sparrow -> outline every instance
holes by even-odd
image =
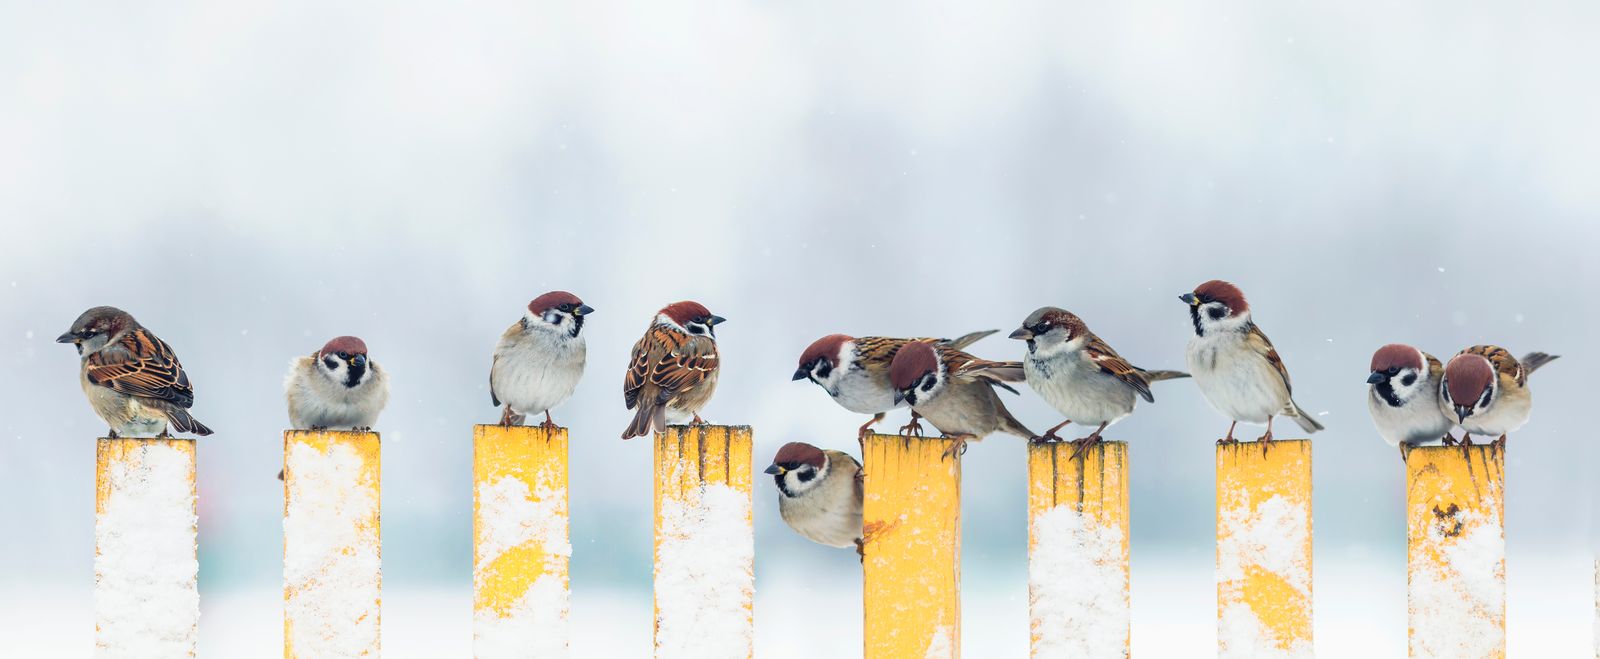
[[[960,350],[998,330],[989,330],[970,333],[953,340],[941,339],[906,339],[879,337],[853,337],[839,333],[823,337],[809,345],[802,354],[792,379],[796,381],[808,379],[822,388],[841,406],[852,412],[874,416],[859,428],[858,439],[864,438],[872,426],[881,421],[889,410],[907,406],[904,402],[894,403],[894,390],[889,381],[889,367],[897,351],[909,341],[934,341]]]
[[[173,349],[124,311],[113,307],[103,306],[89,309],[76,319],[69,330],[58,337],[56,342],[74,344],[81,358],[80,383],[92,408],[110,426],[109,437],[115,438],[121,435],[169,437],[169,426],[180,432],[206,436],[213,432],[188,414],[194,400],[192,387]]]
[[[720,363],[713,329],[726,319],[712,314],[701,304],[691,301],[682,301],[668,305],[659,311],[642,337],[634,346],[624,385],[626,409],[637,409],[634,419],[622,435],[623,439],[664,431],[670,414],[675,422],[691,416],[693,425],[705,424],[697,413],[709,402],[716,387]]]
[[[389,395],[387,373],[377,363],[369,358],[366,344],[356,336],[342,336],[330,340],[317,352],[293,359],[284,385],[291,427],[303,430],[370,430],[387,403]]]
[[[1249,306],[1242,292],[1232,284],[1218,279],[1202,283],[1192,292],[1181,295],[1180,299],[1189,305],[1195,336],[1188,344],[1186,355],[1188,367],[1202,393],[1212,407],[1233,421],[1226,436],[1217,443],[1234,443],[1233,432],[1238,422],[1266,425],[1266,431],[1257,441],[1272,441],[1272,420],[1275,414],[1292,418],[1309,434],[1325,428],[1292,401],[1292,385],[1283,361],[1264,333],[1252,321]]]
[[[979,359],[957,349],[924,341],[909,342],[899,350],[891,363],[889,377],[894,390],[893,403],[907,402],[916,413],[927,420],[946,437],[956,440],[949,453],[964,453],[967,441],[976,441],[998,430],[1029,439],[1038,436],[1028,429],[1007,410],[993,389],[996,385],[1017,394],[1006,382],[1022,382],[1025,378],[1021,362],[995,362]],[[920,426],[915,418],[902,434],[920,434]]]
[[[1154,403],[1150,387],[1151,382],[1190,377],[1182,371],[1149,371],[1133,366],[1090,330],[1078,315],[1056,307],[1042,307],[1028,316],[1009,338],[1026,341],[1027,354],[1022,362],[1026,383],[1067,419],[1050,429],[1035,441],[1059,441],[1056,431],[1074,420],[1081,425],[1099,425],[1089,436],[1072,441],[1077,447],[1075,456],[1099,441],[1104,428],[1132,414],[1138,398]]]
[[[544,412],[546,419],[539,425],[548,429],[557,427],[548,410],[569,399],[584,371],[586,360],[586,345],[581,333],[585,317],[595,310],[570,292],[552,290],[530,301],[522,317],[502,334],[494,350],[490,376],[491,403],[495,406],[505,405],[500,424],[506,426],[521,425],[527,415]]]
[[[860,554],[863,534],[863,474],[860,463],[847,453],[831,450],[823,450],[806,443],[792,442],[782,446],[764,473],[772,475],[779,493],[778,500],[781,518],[801,536],[823,545],[842,548],[854,545]]]
[[[1403,459],[1412,447],[1440,438],[1447,444],[1455,444],[1449,432],[1455,425],[1454,419],[1441,411],[1439,395],[1443,367],[1436,358],[1412,346],[1401,344],[1390,344],[1377,349],[1370,364],[1368,407],[1374,423],[1383,439],[1391,446],[1399,446]]]
[[[1507,434],[1520,428],[1528,421],[1531,411],[1531,393],[1527,385],[1528,375],[1559,357],[1540,352],[1529,353],[1519,361],[1503,348],[1489,344],[1466,348],[1452,358],[1445,367],[1440,384],[1439,405],[1442,412],[1456,419],[1467,434],[1460,442],[1464,445],[1471,445],[1470,434],[1499,437],[1491,443],[1502,450],[1505,446]]]

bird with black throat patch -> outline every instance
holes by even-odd
[[[586,343],[581,333],[586,317],[595,310],[573,294],[565,291],[553,291],[540,295],[529,302],[520,318],[504,332],[494,348],[489,380],[492,405],[503,406],[501,426],[521,425],[527,416],[543,413],[545,417],[540,426],[547,429],[557,428],[549,411],[570,398],[583,374],[586,362]]]
[[[1165,370],[1149,371],[1132,365],[1089,329],[1080,317],[1058,307],[1043,307],[1030,314],[1009,338],[1025,341],[1028,349],[1022,363],[1027,384],[1067,419],[1050,429],[1035,441],[1060,441],[1055,432],[1070,422],[1097,427],[1087,436],[1074,440],[1074,457],[1101,440],[1101,434],[1109,426],[1132,414],[1139,398],[1153,404],[1152,382],[1189,377],[1186,372]]]
[[[370,356],[364,340],[353,336],[340,336],[329,341],[319,350],[291,361],[289,372],[285,380],[285,395],[292,428],[304,430],[345,430],[370,431],[389,399],[389,386],[387,374]]]
[[[1454,417],[1466,434],[1461,440],[1462,445],[1472,445],[1471,435],[1498,437],[1491,444],[1499,449],[1504,449],[1508,434],[1521,428],[1531,417],[1532,396],[1527,379],[1535,371],[1559,357],[1541,352],[1529,353],[1519,360],[1504,348],[1491,345],[1480,345],[1464,349],[1448,361],[1441,379],[1439,401],[1441,411]]]
[[[823,449],[801,442],[791,442],[780,447],[771,464],[763,473],[773,476],[778,492],[780,515],[786,524],[800,535],[814,542],[831,547],[856,547],[858,553],[862,552],[863,520],[863,474],[860,463],[847,453]]]
[[[74,344],[80,356],[80,384],[92,408],[109,426],[108,437],[131,436],[170,437],[169,430],[205,436],[213,433],[188,412],[194,401],[193,388],[173,349],[123,310],[102,305],[84,311],[66,332],[57,337],[56,342]]]
[[[995,432],[1004,432],[1030,440],[1038,435],[1028,429],[1008,411],[993,388],[1000,387],[1015,394],[1016,390],[1007,384],[1025,380],[1021,362],[997,362],[979,359],[960,350],[923,341],[908,343],[897,352],[890,366],[890,381],[895,390],[894,403],[906,401],[913,411],[928,421],[946,437],[955,440],[946,456],[963,453],[968,442],[977,441]],[[921,435],[920,425],[915,418],[901,434]]]
[[[872,415],[871,419],[858,428],[858,440],[862,438],[893,409],[910,406],[905,401],[895,402],[894,389],[889,380],[889,367],[898,350],[911,341],[933,341],[961,350],[998,330],[986,330],[967,334],[952,340],[940,339],[906,339],[882,337],[854,337],[842,334],[834,334],[823,337],[810,344],[801,355],[792,380],[808,380],[818,385],[840,406],[852,412]]]
[[[690,422],[694,425],[704,425],[699,413],[709,403],[717,384],[720,362],[715,336],[715,327],[725,321],[698,302],[682,301],[665,306],[655,315],[642,338],[634,346],[624,384],[624,398],[627,409],[636,410],[634,418],[622,435],[623,440],[664,431],[668,423]]]
[[[1439,396],[1443,367],[1438,359],[1412,346],[1403,344],[1389,344],[1379,348],[1372,357],[1367,382],[1369,386],[1368,406],[1371,417],[1381,436],[1391,447],[1399,447],[1403,460],[1413,447],[1435,440],[1448,444],[1456,443],[1449,431],[1456,425],[1454,419],[1442,412]]]
[[[1235,443],[1233,433],[1237,423],[1266,424],[1266,432],[1256,441],[1269,442],[1273,439],[1272,422],[1274,416],[1290,417],[1308,434],[1325,428],[1292,400],[1292,385],[1283,360],[1266,336],[1252,320],[1251,309],[1242,291],[1230,282],[1211,280],[1178,297],[1189,306],[1194,335],[1187,346],[1186,357],[1189,371],[1209,404],[1232,422],[1226,435],[1218,444]]]

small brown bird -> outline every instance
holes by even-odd
[[[889,411],[907,405],[894,402],[894,390],[889,381],[888,372],[895,353],[909,341],[935,341],[957,349],[962,349],[997,330],[989,330],[970,333],[953,340],[937,339],[905,339],[881,337],[853,337],[841,334],[825,336],[812,343],[802,354],[792,380],[808,379],[826,391],[837,404],[852,412],[874,416],[859,428],[858,438],[863,438]]]
[[[1455,423],[1454,417],[1446,415],[1441,409],[1439,396],[1443,367],[1436,358],[1412,346],[1401,344],[1390,344],[1381,347],[1374,354],[1370,363],[1368,407],[1370,415],[1381,436],[1389,445],[1399,447],[1404,458],[1414,446],[1437,439],[1451,445],[1455,441],[1449,434]]]
[[[299,429],[370,430],[387,403],[389,394],[387,372],[369,357],[367,345],[359,337],[341,336],[331,340],[315,353],[294,359],[285,382],[285,394],[292,428]]]
[[[693,425],[704,424],[698,413],[709,402],[716,387],[720,363],[714,332],[714,327],[726,320],[710,313],[703,305],[691,300],[669,304],[658,312],[645,334],[635,345],[624,385],[626,409],[637,409],[634,419],[622,435],[623,439],[664,431],[671,415],[674,422],[691,416]]]
[[[80,383],[93,409],[110,427],[109,436],[169,436],[169,426],[179,432],[207,436],[213,432],[189,414],[194,398],[189,380],[172,348],[141,325],[129,313],[113,307],[102,306],[89,309],[79,316],[68,331],[57,338],[57,343],[74,343],[81,357]]]
[[[1470,434],[1499,437],[1491,443],[1503,450],[1508,433],[1519,429],[1530,419],[1532,398],[1527,383],[1529,374],[1559,357],[1540,352],[1529,353],[1519,361],[1503,348],[1490,345],[1468,347],[1453,357],[1445,367],[1440,390],[1439,402],[1442,412],[1456,418],[1467,435],[1460,441],[1465,445],[1471,445]]]
[[[1272,441],[1272,419],[1276,414],[1292,418],[1309,434],[1320,430],[1324,427],[1292,400],[1292,386],[1282,359],[1266,336],[1252,320],[1249,305],[1240,289],[1225,281],[1213,280],[1201,284],[1192,292],[1179,296],[1189,307],[1195,335],[1189,342],[1186,354],[1189,370],[1205,398],[1214,408],[1232,421],[1227,434],[1218,444],[1237,442],[1232,434],[1238,422],[1266,425],[1266,431],[1257,441]]]
[[[1021,362],[996,362],[979,359],[957,349],[919,341],[909,343],[899,350],[890,366],[890,381],[895,390],[894,403],[908,402],[914,411],[927,420],[946,437],[956,440],[950,449],[951,453],[964,452],[967,442],[979,440],[996,431],[1006,432],[1029,440],[1038,435],[1028,429],[1007,410],[993,388],[998,386],[1017,394],[1006,382],[1022,382],[1025,378]],[[902,433],[920,434],[919,424],[914,420]]]
[[[841,451],[823,450],[807,443],[791,442],[781,447],[765,473],[773,476],[779,495],[780,516],[791,528],[804,537],[820,544],[835,547],[855,546],[860,553],[863,531],[863,476],[860,464],[850,455]]]
[[[504,332],[494,349],[490,377],[491,402],[495,405],[505,404],[500,424],[508,426],[522,424],[526,415],[543,413],[546,417],[541,427],[556,428],[549,410],[570,398],[583,374],[586,362],[586,345],[581,333],[586,317],[595,310],[573,294],[563,291],[552,291],[539,296],[528,304],[521,318]]]

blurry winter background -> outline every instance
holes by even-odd
[[[341,333],[360,334],[393,375],[394,397],[384,417],[384,650],[392,657],[467,656],[470,637],[470,424],[497,419],[485,389],[490,347],[532,296],[560,287],[591,302],[589,374],[556,418],[572,428],[573,646],[578,656],[646,656],[650,629],[650,444],[616,439],[627,420],[619,390],[628,349],[662,303],[693,297],[723,316],[724,380],[707,418],[756,426],[758,463],[787,440],[851,449],[858,419],[790,375],[801,348],[823,333],[948,335],[1014,326],[1038,305],[1066,306],[1139,365],[1180,368],[1191,328],[1177,295],[1214,276],[1240,282],[1293,373],[1298,400],[1330,427],[1315,439],[1316,639],[1324,656],[1399,656],[1405,652],[1403,473],[1398,455],[1375,436],[1364,406],[1367,359],[1378,344],[1410,341],[1440,356],[1481,341],[1565,355],[1537,376],[1534,421],[1511,440],[1508,462],[1509,641],[1515,656],[1578,656],[1591,644],[1591,484],[1599,455],[1587,425],[1596,310],[1600,86],[1596,4],[1568,2],[1482,8],[1452,3],[786,3],[716,0],[694,6],[647,2],[0,4],[0,401],[0,646],[15,657],[87,656],[92,648],[93,438],[105,431],[78,392],[74,351],[51,342],[86,306],[121,305],[177,348],[197,388],[196,415],[218,432],[200,443],[202,656],[276,657],[281,637],[281,381],[287,362]],[[1134,649],[1167,656],[1213,652],[1213,441],[1226,427],[1189,382],[1174,382],[1110,435],[1132,441]],[[1021,656],[1027,646],[1024,457],[1021,441],[997,435],[966,454],[963,640],[971,656]],[[812,546],[782,526],[768,480],[757,491],[757,649],[761,657],[848,656],[860,650],[859,566],[852,552]],[[1032,392],[1006,401],[1035,430],[1059,420]],[[1018,358],[1022,346],[997,336],[975,346],[982,357]]]

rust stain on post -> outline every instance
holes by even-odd
[[[1505,657],[1505,579],[1503,519],[1504,453],[1487,446],[1457,447],[1419,447],[1410,452],[1407,461],[1408,583],[1409,647],[1412,656]]]

